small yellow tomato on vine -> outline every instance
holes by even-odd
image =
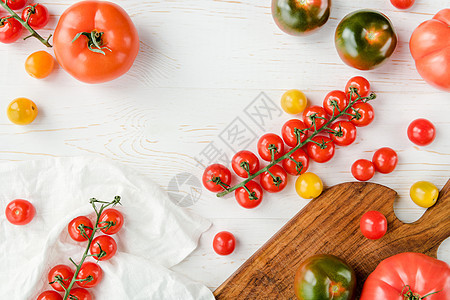
[[[22,98],[17,98],[12,101],[8,106],[7,111],[7,115],[10,121],[15,124],[20,125],[25,125],[29,124],[34,121],[38,113],[37,107],[35,103],[29,99],[21,97]]]
[[[27,73],[31,76],[35,78],[40,79],[47,77],[53,70],[54,66],[54,59],[52,55],[45,51],[37,51],[28,56],[25,62],[25,69]]]
[[[289,114],[298,114],[302,112],[306,108],[307,104],[307,99],[303,92],[300,91],[295,89],[291,89],[293,90],[289,90],[282,95],[281,100],[281,106],[284,111]]]
[[[439,193],[437,187],[433,184],[429,182],[425,181],[418,181],[411,186],[410,191],[410,196],[414,203],[423,208],[428,208],[432,206],[436,203]]]
[[[295,183],[295,187],[297,194],[301,197],[305,199],[310,199],[318,197],[322,193],[323,189],[323,185],[322,181],[319,176],[315,174],[310,172],[306,172],[298,177]]]

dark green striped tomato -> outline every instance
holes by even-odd
[[[355,299],[356,279],[353,269],[346,263],[338,257],[331,255],[315,255],[305,260],[298,269],[295,276],[294,283],[295,294],[299,300],[304,300],[319,299],[324,300],[328,299],[339,300],[346,300]]]
[[[350,66],[360,70],[369,70],[377,67],[393,54],[397,44],[397,36],[393,26],[389,19],[383,14],[375,10],[363,9],[351,13],[344,17],[338,25],[335,34],[335,44],[338,54],[345,63]]]
[[[279,28],[286,33],[299,36],[308,34],[324,25],[327,21],[330,14],[331,0],[272,0],[272,15]]]

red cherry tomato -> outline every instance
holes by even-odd
[[[288,146],[293,147],[297,146],[298,142],[297,140],[297,136],[295,133],[296,129],[301,130],[303,130],[307,128],[303,122],[301,120],[297,119],[291,119],[284,124],[281,131],[282,133],[282,137],[284,141]],[[304,142],[307,139],[308,135],[306,130],[304,133],[300,133],[300,142]]]
[[[328,121],[327,116],[327,114],[323,107],[317,106],[311,106],[303,111],[303,121],[306,126],[309,130],[314,131],[315,129],[319,129],[325,125]],[[315,125],[314,127],[313,120],[315,120]]]
[[[333,116],[333,110],[335,115],[339,114],[339,110],[343,112],[349,103],[349,100],[344,92],[339,90],[333,90],[327,94],[323,102],[323,106],[326,112],[331,116]],[[339,109],[338,111],[332,103],[335,102]]]
[[[219,192],[223,191],[225,187],[229,186],[231,182],[231,172],[224,166],[220,164],[215,164],[208,166],[205,170],[203,174],[202,181],[205,188],[212,192]]]
[[[355,126],[352,122],[346,121],[339,121],[334,123],[329,127],[337,133],[330,133],[329,135],[330,137],[336,145],[341,146],[346,146],[351,144],[355,141],[357,134],[357,130]]]
[[[365,97],[369,96],[370,92],[370,84],[368,80],[363,77],[359,76],[355,76],[357,77],[353,77],[347,82],[345,90],[345,91],[349,97],[350,93],[350,92],[349,88],[352,87],[356,88],[358,93],[361,97]],[[357,94],[353,92],[352,96],[352,100],[354,100],[357,98]]]
[[[319,135],[312,138],[312,141],[307,143],[307,153],[310,158],[316,162],[320,163],[324,163],[330,160],[334,156],[335,150],[335,145],[329,137]]]
[[[235,248],[236,242],[235,238],[233,234],[227,231],[223,231],[216,234],[213,240],[213,248],[216,253],[220,255],[227,255],[231,254],[234,250]]]
[[[373,108],[369,103],[361,102],[356,102],[347,112],[353,115],[354,116],[348,116],[349,119],[355,126],[362,127],[369,125],[373,120],[374,118],[374,112]]]
[[[360,224],[360,228],[362,233],[366,238],[374,240],[378,239],[384,236],[387,230],[387,221],[384,215],[377,211],[368,211],[361,217]]]
[[[5,212],[6,217],[9,222],[15,225],[23,225],[27,224],[32,221],[34,217],[36,212],[34,207],[29,201],[21,199],[15,199],[9,203],[6,207]]]
[[[111,237],[107,235],[104,235],[94,238],[90,247],[90,252],[92,255],[96,255],[97,256],[92,256],[96,259],[101,261],[106,260],[108,260],[114,256],[117,251],[117,245],[114,239]]]
[[[287,183],[287,175],[286,171],[280,166],[278,165],[274,165],[268,170],[271,172],[263,172],[260,176],[260,183],[264,190],[274,193],[274,192],[278,192],[282,190],[286,187]],[[269,174],[271,174],[276,177],[274,178]]]
[[[27,0],[7,0],[6,5],[7,3],[8,7],[12,9],[13,10],[19,10],[25,7]],[[5,3],[5,0],[3,0],[1,1]]]
[[[8,16],[1,19],[0,20],[0,42],[3,43],[12,43],[16,41],[16,40],[20,38],[23,28],[22,24],[20,22],[13,18],[8,18],[11,17],[12,16]]]
[[[252,174],[256,173],[259,169],[259,160],[255,154],[249,151],[245,150],[236,153],[233,157],[231,162],[234,172],[240,177],[244,178],[248,178],[248,174],[246,170],[246,169]]]
[[[238,203],[243,207],[249,209],[257,207],[261,202],[263,197],[263,193],[262,189],[260,185],[253,181],[249,181],[249,182],[245,184],[246,188],[249,190],[252,195],[252,199],[250,199],[250,196],[247,190],[243,187],[241,187],[235,190],[235,197]]]
[[[48,290],[50,291],[45,291],[40,294],[37,299],[38,300],[63,300],[63,298],[59,293],[55,291],[52,291]]]
[[[44,27],[48,24],[49,18],[49,13],[46,7],[41,4],[37,4],[33,3],[25,8],[22,13],[22,19],[26,22],[28,18],[28,24],[34,29],[40,29]]]
[[[391,173],[395,168],[398,162],[398,157],[396,152],[392,149],[387,147],[385,147],[378,149],[374,154],[372,160],[376,170],[377,171],[384,174]]]
[[[407,9],[413,6],[415,0],[390,0],[391,4],[397,8],[400,9]]]
[[[270,161],[272,160],[272,156],[270,148],[273,148],[274,156],[274,160],[278,159],[280,157],[284,154],[284,144],[282,139],[278,135],[271,133],[267,133],[260,138],[257,145],[259,155],[263,160]]]
[[[420,118],[412,121],[408,128],[407,133],[408,137],[410,141],[417,145],[421,146],[425,146],[430,144],[434,141],[436,134],[436,130],[434,125],[430,121],[426,119]]]
[[[305,152],[300,148],[299,148],[290,155],[291,159],[287,158],[282,161],[282,165],[284,170],[288,173],[292,175],[299,175],[304,173],[308,170],[309,164],[309,158]],[[301,162],[301,166],[296,164]]]
[[[375,172],[375,168],[372,162],[368,160],[364,159],[359,159],[353,163],[351,168],[351,172],[355,179],[359,180],[360,181],[365,181],[369,180],[374,176]]]
[[[103,272],[101,268],[97,263],[89,262],[85,262],[81,267],[79,272],[77,275],[76,279],[81,280],[89,279],[91,280],[81,281],[77,281],[77,283],[80,287],[89,288],[96,286],[102,279],[103,275]]]
[[[70,296],[73,296],[73,299],[82,300],[92,300],[92,296],[88,290],[81,288],[75,288],[70,291]],[[70,299],[72,299],[71,297]]]
[[[55,290],[62,292],[64,291],[64,289],[56,280],[58,275],[61,278],[64,287],[67,288],[69,285],[74,275],[73,271],[72,270],[69,266],[65,265],[57,265],[50,270],[48,274],[48,281]]]
[[[81,225],[89,227],[90,228],[84,228],[85,232],[89,238],[92,234],[93,225],[89,218],[88,218],[84,216],[79,216],[70,221],[68,225],[68,232],[70,236],[73,240],[81,242],[82,241],[86,241],[87,239],[86,237],[82,235],[80,230],[79,227]]]
[[[104,233],[110,235],[117,233],[122,227],[124,222],[124,218],[123,216],[118,210],[114,209],[107,209],[102,212],[102,213],[99,220],[99,226],[103,226],[108,225],[108,222],[113,225],[111,227],[102,229],[100,230]]]

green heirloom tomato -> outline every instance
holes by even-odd
[[[374,69],[391,56],[395,49],[397,44],[397,36],[390,20],[382,13],[372,10],[365,9],[353,12],[344,17],[338,25],[335,34],[335,44],[338,54],[345,63],[350,66],[360,70],[367,70]]]
[[[356,278],[353,269],[346,263],[338,257],[331,255],[315,255],[307,259],[301,264],[296,273],[294,283],[295,294],[299,300],[324,300],[328,299],[339,300],[347,300],[354,299],[356,286]]]
[[[279,28],[286,33],[293,35],[303,35],[308,34],[324,25],[327,21],[330,14],[331,0],[272,0],[272,15]]]

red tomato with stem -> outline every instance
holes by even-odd
[[[407,130],[407,134],[410,141],[417,145],[421,146],[425,146],[430,144],[434,141],[436,134],[436,130],[434,125],[430,121],[426,119],[420,118],[412,121]]]
[[[378,149],[374,154],[372,160],[376,170],[377,171],[384,174],[391,173],[395,168],[398,162],[398,157],[396,152],[392,149],[387,147],[385,147]]]
[[[355,76],[350,79],[347,83],[345,89],[346,94],[347,93],[348,97],[350,97],[350,87],[352,87],[356,88],[356,90],[357,94],[356,93],[352,93],[352,97],[351,98],[352,100],[356,100],[358,96],[357,96],[358,93],[360,97],[365,97],[369,96],[370,92],[370,83],[368,80],[361,76]]]
[[[360,224],[360,228],[362,233],[366,238],[374,240],[379,239],[384,236],[387,230],[387,220],[384,215],[377,211],[368,211],[361,217]]]
[[[373,108],[369,103],[363,102],[357,102],[350,108],[346,111],[354,116],[348,116],[348,118],[355,126],[362,127],[369,125],[374,119],[374,112]]]
[[[255,154],[249,151],[245,150],[236,153],[233,157],[231,162],[232,166],[232,168],[236,174],[240,177],[244,178],[248,178],[248,173],[252,174],[256,173],[259,169],[259,160]]]
[[[284,144],[282,138],[277,135],[273,133],[267,133],[260,138],[257,144],[258,153],[263,160],[268,161],[272,161],[272,154],[273,156],[273,160],[280,158],[284,153]]]
[[[75,288],[70,291],[70,296],[74,297],[73,298],[73,299],[82,300],[91,300],[93,299],[91,294],[90,293],[90,292],[83,288]],[[71,297],[70,299],[72,299]]]
[[[58,291],[62,292],[65,290],[64,289],[57,280],[58,277],[62,282],[62,285],[66,288],[68,287],[74,275],[74,273],[70,267],[66,265],[61,264],[54,267],[49,271],[48,276],[48,281],[53,288]]]
[[[40,294],[37,299],[38,300],[63,300],[63,298],[59,293],[55,291],[52,291],[48,290],[50,291],[45,291]]]
[[[34,217],[36,212],[34,206],[29,201],[21,199],[15,199],[9,203],[6,207],[5,211],[5,215],[7,219],[11,224],[18,225],[23,225],[27,224],[32,221]]]
[[[304,173],[308,170],[309,164],[309,158],[305,151],[300,148],[299,148],[290,155],[290,158],[287,158],[282,161],[282,165],[284,170],[288,173],[295,176],[295,175],[299,175]]]
[[[301,120],[297,119],[291,119],[284,124],[281,131],[282,133],[282,137],[284,141],[288,146],[293,147],[297,146],[298,142],[298,140],[296,132],[297,131],[300,137],[300,143],[304,142],[307,138],[308,137],[307,128],[303,122]],[[303,129],[304,130],[303,133],[301,133]]]
[[[323,106],[328,115],[332,116],[336,115],[345,110],[349,103],[349,100],[347,96],[343,91],[337,90],[333,90],[327,94],[323,102]],[[337,110],[335,106],[336,104],[337,105],[338,109]],[[332,104],[335,103],[334,105]]]
[[[323,107],[317,106],[311,106],[303,111],[303,121],[306,126],[309,130],[314,131],[315,129],[319,129],[325,125],[328,121],[327,116],[327,114]],[[315,125],[314,127],[314,123],[315,121]]]
[[[202,181],[205,188],[212,192],[220,192],[231,185],[231,172],[224,166],[220,164],[214,164],[209,166],[205,170],[203,174]]]
[[[93,228],[93,225],[89,218],[85,216],[79,216],[70,221],[68,225],[68,232],[70,236],[73,240],[81,242],[84,241],[88,240],[87,236],[88,237],[91,237]],[[87,237],[84,237],[80,230],[80,226],[83,226],[84,230]]]
[[[415,0],[390,0],[391,4],[397,8],[400,9],[407,9],[413,6]]]
[[[0,19],[0,42],[3,43],[12,43],[19,39],[22,33],[23,27],[21,23],[15,19],[10,16],[8,16]]]
[[[372,162],[368,160],[364,159],[359,159],[353,163],[351,168],[351,172],[355,179],[359,180],[360,181],[365,181],[369,180],[374,176],[375,172],[375,168]]]
[[[123,216],[118,210],[110,208],[103,211],[99,219],[99,226],[111,225],[112,226],[101,229],[102,232],[109,235],[116,234],[122,227],[124,222],[124,218]]]
[[[33,3],[25,8],[22,13],[22,18],[25,22],[26,21],[28,20],[28,24],[34,29],[40,29],[46,26],[49,20],[49,13],[46,7],[41,4],[37,4]]]
[[[213,240],[213,248],[216,253],[220,255],[227,255],[231,254],[234,250],[236,245],[236,240],[233,234],[227,231],[223,231],[216,234]]]
[[[249,209],[257,207],[261,202],[263,197],[263,193],[262,189],[260,185],[253,181],[250,181],[244,185],[247,188],[241,187],[235,190],[235,197],[238,203],[243,207]]]
[[[335,132],[330,132],[329,135],[332,140],[336,145],[341,146],[347,146],[351,144],[355,141],[357,134],[357,130],[355,126],[352,122],[346,121],[339,121],[334,123],[329,127]]]
[[[108,260],[114,256],[117,251],[117,245],[114,239],[111,237],[107,235],[103,235],[95,238],[94,239],[91,244],[90,249],[90,253],[95,256],[92,256],[96,259],[101,261],[106,260]]]
[[[281,166],[277,165],[273,165],[268,171],[264,172],[260,175],[260,183],[264,190],[273,193],[282,191],[286,186],[287,184],[287,174],[286,172]],[[273,175],[274,177],[271,176]]]
[[[25,7],[27,0],[7,0],[6,5],[13,10],[19,10]],[[5,0],[1,0],[1,1],[5,3]]]
[[[323,136],[318,135],[313,137],[311,141],[307,143],[306,148],[307,146],[307,153],[310,158],[316,162],[320,163],[324,163],[330,160],[334,156],[335,150],[335,146],[333,142],[329,137]]]
[[[85,262],[81,267],[79,272],[77,275],[76,279],[79,280],[87,280],[85,281],[77,281],[77,283],[80,287],[89,288],[96,286],[102,279],[103,275],[103,272],[101,268],[97,263],[89,262]]]

